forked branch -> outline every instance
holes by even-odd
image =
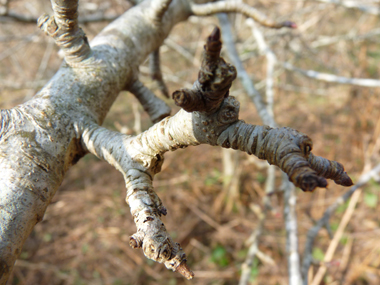
[[[169,268],[179,272],[189,279],[194,276],[186,264],[186,256],[179,245],[171,239],[159,217],[166,214],[166,209],[153,190],[152,183],[155,174],[161,171],[164,153],[192,145],[207,144],[245,151],[278,166],[288,174],[290,180],[305,191],[311,191],[318,187],[327,187],[327,182],[323,176],[334,179],[338,183],[346,185],[352,183],[350,179],[339,164],[320,158],[315,158],[310,152],[313,142],[305,135],[289,128],[272,128],[265,126],[256,126],[247,124],[239,119],[239,102],[233,97],[229,96],[229,90],[233,81],[236,77],[236,69],[220,57],[221,46],[219,29],[215,28],[207,40],[202,63],[197,80],[192,89],[182,89],[173,93],[176,104],[184,108],[173,117],[167,117],[136,137],[129,137],[116,132],[112,132],[93,123],[87,123],[81,131],[83,144],[87,150],[111,163],[123,174],[127,188],[127,200],[137,227],[137,233],[131,236],[130,245],[135,248],[142,248],[147,257],[158,262],[162,262]]]

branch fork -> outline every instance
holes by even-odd
[[[136,136],[132,137],[108,130],[93,123],[86,124],[81,134],[83,144],[88,151],[104,159],[117,168],[123,175],[126,183],[127,193],[126,200],[130,207],[138,231],[130,237],[130,246],[134,248],[142,248],[146,257],[164,264],[168,268],[180,273],[190,280],[194,275],[187,265],[186,256],[179,244],[174,242],[167,232],[160,218],[168,212],[154,191],[152,183],[155,174],[161,171],[163,153],[192,145],[207,144],[240,150],[256,156],[280,167],[288,176],[290,181],[305,191],[312,191],[317,187],[327,187],[327,182],[323,176],[334,179],[339,184],[348,185],[353,183],[340,164],[312,155],[312,142],[309,137],[290,128],[272,128],[268,126],[257,126],[248,124],[239,119],[239,102],[228,93],[236,74],[236,69],[220,57],[221,46],[219,29],[215,28],[206,41],[204,56],[198,77],[192,89],[182,89],[172,93],[176,104],[184,108],[172,117],[167,117],[155,124],[148,130]]]

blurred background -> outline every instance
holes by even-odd
[[[268,167],[267,163],[242,153],[227,153],[218,148],[202,145],[166,154],[162,172],[155,177],[154,187],[169,212],[163,221],[174,240],[181,243],[188,257],[188,263],[197,276],[193,281],[184,280],[179,274],[169,271],[162,265],[146,259],[141,251],[129,248],[129,237],[136,229],[125,200],[125,188],[122,176],[113,167],[91,155],[87,155],[71,168],[44,217],[28,239],[8,284],[113,284],[237,284],[250,244],[246,242],[258,226],[265,200],[272,205],[266,215],[258,241],[258,254],[251,267],[249,284],[288,284],[288,270],[285,247],[286,241],[283,208],[284,203],[280,171],[276,169],[274,184],[270,192],[266,191]],[[380,133],[380,111],[379,88],[323,81],[305,76],[294,68],[350,78],[379,79],[380,41],[379,1],[275,0],[245,1],[273,19],[295,21],[299,28],[274,30],[253,25],[240,15],[229,16],[237,51],[249,76],[265,102],[272,103],[266,96],[267,57],[260,47],[253,31],[260,34],[276,58],[273,73],[273,114],[278,125],[291,127],[310,136],[314,143],[313,153],[342,163],[355,182],[363,172],[367,172],[379,163]],[[11,0],[7,10],[2,7],[0,21],[0,109],[10,108],[28,100],[52,77],[62,62],[55,44],[36,27],[35,20],[42,14],[51,12],[50,1]],[[324,257],[331,242],[327,229],[322,228],[314,241],[310,279],[322,264],[328,267],[321,284],[380,284],[380,231],[379,180],[376,175],[362,189],[346,226],[340,236],[333,256],[328,263]],[[171,93],[177,89],[191,86],[196,79],[205,40],[215,25],[219,25],[217,17],[191,17],[187,22],[177,25],[160,50],[163,75]],[[308,230],[323,216],[323,212],[348,190],[331,182],[328,188],[305,194],[297,188],[298,247],[302,256]],[[122,92],[113,106],[104,124],[108,128],[130,134],[141,133],[153,124],[131,93]],[[90,40],[106,26],[108,20],[132,7],[128,0],[92,1],[80,0],[79,16],[101,20],[80,24]],[[240,118],[251,124],[262,124],[252,101],[238,78],[229,93],[241,101]],[[341,204],[330,220],[331,233],[336,233],[349,203]],[[141,67],[141,80],[160,96],[157,84],[150,79],[147,61]],[[179,110],[170,99],[166,99],[174,114]],[[223,49],[223,54],[228,61],[227,51]]]

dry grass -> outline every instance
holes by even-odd
[[[129,236],[136,231],[125,200],[124,181],[119,173],[106,163],[88,155],[72,168],[48,209],[42,222],[37,225],[28,240],[8,284],[115,284],[236,284],[239,278],[240,267],[247,253],[247,247],[244,243],[256,226],[258,219],[250,208],[251,203],[261,205],[266,171],[259,168],[253,159],[241,153],[241,172],[239,196],[231,213],[217,206],[223,185],[221,149],[207,146],[198,146],[166,154],[163,170],[156,178],[154,185],[169,213],[163,220],[175,240],[181,243],[188,256],[188,262],[198,278],[191,282],[145,258],[141,250],[133,250],[128,246]],[[380,114],[379,90],[319,82],[280,69],[276,81],[274,113],[279,124],[297,129],[309,135],[314,140],[314,153],[343,163],[355,180],[363,169],[367,169],[379,162]],[[280,60],[291,62],[298,67],[351,77],[379,78],[380,42],[374,36],[359,40],[341,40],[329,45],[316,47],[321,38],[345,35],[363,35],[379,26],[378,18],[356,11],[308,1],[255,1],[255,6],[275,18],[293,19],[299,26],[299,30],[264,30],[266,39]],[[58,69],[61,61],[54,45],[49,56],[48,40],[35,26],[11,22],[0,24],[0,37],[9,37],[0,43],[0,108],[9,108],[31,97]],[[379,184],[372,180],[364,189],[352,219],[347,227],[328,270],[323,284],[380,284],[379,201]],[[192,83],[196,76],[204,40],[217,21],[213,18],[200,19],[192,18],[174,29],[171,40],[185,48],[191,57],[187,58],[166,45],[162,49],[163,70],[171,91]],[[275,265],[258,260],[252,269],[252,284],[287,284],[287,269],[285,253],[285,233],[282,212],[282,193],[278,192],[271,197],[274,209],[267,218],[259,245],[260,250],[273,259]],[[345,192],[344,188],[331,183],[328,189],[320,189],[312,193],[298,193],[299,246],[302,252],[308,230],[334,200]],[[237,46],[247,70],[257,82],[265,78],[265,57],[258,54],[255,42],[242,17],[231,18],[237,30],[236,37]],[[131,102],[136,102],[130,94],[120,94],[104,125],[114,129],[121,126],[133,129],[134,119]],[[245,95],[240,83],[236,82],[232,92],[242,103],[241,118],[250,123],[260,123],[253,105]],[[21,13],[40,13],[48,11],[48,1],[11,1],[11,7]],[[330,241],[326,230],[322,230],[315,243],[313,272],[316,272]],[[109,4],[106,13],[119,13],[128,7],[127,3],[115,1],[97,1],[105,6]],[[104,27],[106,22],[83,26],[90,39]],[[342,205],[331,221],[332,230],[336,229],[346,207]],[[154,86],[142,67],[142,80],[154,90]],[[150,123],[146,115],[142,113],[142,129],[148,128]],[[90,13],[88,1],[80,1],[85,13]],[[46,68],[40,65],[45,53]]]

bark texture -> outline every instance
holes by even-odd
[[[138,80],[138,67],[150,53],[157,51],[175,24],[188,18],[193,12],[188,2],[184,0],[163,1],[147,0],[131,9],[104,29],[89,45],[77,24],[77,1],[55,1],[53,3],[54,17],[43,16],[39,22],[42,29],[55,39],[65,52],[65,61],[47,85],[28,102],[8,110],[1,110],[0,119],[0,284],[5,284],[26,239],[35,224],[42,220],[45,211],[70,166],[74,164],[86,153],[90,152],[107,161],[123,174],[127,190],[126,199],[137,227],[137,232],[131,236],[130,245],[135,248],[142,248],[146,256],[191,279],[193,275],[186,263],[186,256],[181,247],[171,239],[159,217],[167,212],[152,187],[153,176],[160,171],[163,160],[163,154],[167,151],[202,143],[241,150],[277,165],[287,173],[293,183],[306,191],[311,191],[316,187],[326,187],[327,183],[323,176],[334,179],[338,184],[349,185],[351,181],[340,165],[311,155],[312,142],[307,136],[289,128],[280,129],[246,124],[238,119],[239,103],[229,95],[229,89],[236,76],[236,69],[219,57],[221,46],[219,29],[215,30],[208,39],[199,77],[192,90],[177,90],[173,96],[178,105],[185,108],[172,117],[167,117],[140,135],[132,137],[108,130],[100,126],[115,99],[121,90],[131,90],[145,106],[155,122],[168,114],[158,112],[164,107],[153,94],[149,94]]]

